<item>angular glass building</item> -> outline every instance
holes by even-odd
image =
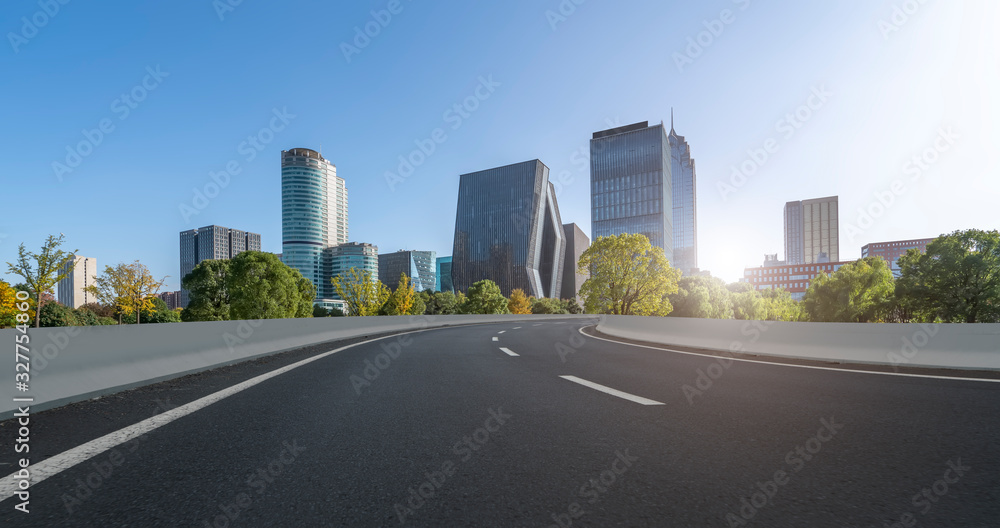
[[[561,296],[567,299],[579,297],[579,291],[584,282],[589,278],[589,274],[581,274],[577,273],[580,258],[589,246],[589,240],[580,227],[576,223],[563,224],[564,235],[566,240],[566,247]]]
[[[332,284],[332,279],[345,273],[352,268],[356,268],[361,271],[367,271],[371,273],[373,281],[379,281],[379,262],[378,247],[368,243],[346,243],[340,245],[329,247],[322,250],[323,271],[321,280],[317,285],[317,298],[316,303],[328,308],[335,306],[342,309],[343,303]]]
[[[646,235],[654,246],[662,247],[669,262],[674,266],[674,251],[672,157],[670,143],[663,125],[649,126],[647,121],[594,133],[590,143],[592,218],[592,239],[626,233],[640,233]]]
[[[697,232],[697,201],[695,164],[690,153],[690,147],[683,136],[679,136],[674,130],[672,113],[671,116],[671,129],[668,137],[671,153],[672,199],[673,213],[673,257],[671,264],[682,271],[683,275],[691,275],[698,271]]]
[[[451,274],[455,290],[465,292],[476,282],[486,278],[495,282],[506,297],[515,289],[521,289],[529,296],[560,298],[566,242],[553,187],[548,180],[549,169],[539,159],[462,175],[460,181]]]
[[[410,278],[411,283],[415,291],[435,291],[436,285],[436,251],[408,251],[404,250],[392,253],[378,255],[379,275],[383,283],[394,291],[398,288],[402,273]]]
[[[282,228],[282,261],[291,267],[296,268],[317,287],[317,303],[322,304],[322,293],[328,289],[323,283],[324,276],[323,249],[345,243],[348,239],[348,225],[347,192],[344,180],[336,175],[336,167],[315,150],[296,148],[281,152]]]
[[[454,293],[454,288],[452,280],[452,259],[451,255],[446,257],[439,257],[436,259],[437,277],[437,291],[445,292],[445,291]]]

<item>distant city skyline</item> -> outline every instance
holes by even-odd
[[[26,185],[44,201],[37,219],[10,214],[0,219],[0,262],[15,261],[20,242],[37,251],[48,234],[66,233],[65,247],[108,264],[141,260],[157,278],[169,275],[164,290],[180,290],[176,233],[206,225],[229,225],[263,235],[263,250],[282,254],[280,152],[301,147],[315,149],[333,164],[351,192],[351,241],[451,254],[459,175],[524,159],[541,158],[549,166],[564,223],[577,223],[591,239],[589,144],[591,132],[638,121],[669,122],[670,110],[697,158],[698,267],[731,282],[743,276],[743,268],[783,249],[781,206],[809,196],[839,196],[841,261],[858,258],[865,243],[930,237],[965,228],[996,229],[1000,132],[992,117],[1000,114],[1000,75],[992,58],[1000,38],[988,25],[1000,15],[1000,6],[991,2],[925,3],[903,24],[885,32],[894,4],[850,0],[833,4],[723,4],[716,6],[641,2],[615,5],[587,2],[554,28],[545,15],[557,2],[446,6],[410,4],[371,44],[346,59],[340,48],[380,5],[242,4],[222,20],[206,5],[144,5],[115,1],[79,8],[68,6],[26,43],[0,50],[0,67],[7,71],[8,127],[0,133],[5,149],[0,179],[11,196],[25,196]],[[734,10],[735,20],[693,59],[685,49],[725,7]],[[37,11],[35,4],[4,5],[4,20],[16,21]],[[278,27],[297,27],[296,34],[279,41],[263,37]],[[594,34],[610,44],[595,49]]]

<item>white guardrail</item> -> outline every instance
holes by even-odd
[[[906,324],[785,322],[618,316],[603,316],[598,326],[600,332],[607,335],[659,344],[691,347],[716,351],[838,362],[972,370],[1000,370],[1000,324]]]
[[[11,418],[17,407],[29,405],[33,413],[120,391],[318,343],[363,336],[476,323],[577,318],[594,320],[594,316],[542,315],[453,315],[449,316],[348,317],[304,319],[288,319],[48,328],[29,329],[30,380],[27,391],[21,392],[16,389],[13,361],[8,363],[7,373],[0,375],[0,420]],[[0,350],[9,361],[14,357],[16,329],[0,329]],[[12,401],[24,397],[32,397],[34,401],[29,403]]]

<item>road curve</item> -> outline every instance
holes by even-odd
[[[133,437],[32,485],[28,514],[16,510],[17,497],[0,501],[0,526],[184,526],[201,527],[278,526],[758,526],[863,527],[912,526],[991,527],[1000,525],[1000,383],[831,371],[674,353],[582,336],[580,320],[487,324],[430,330],[376,340],[355,340],[352,346],[264,379],[260,377],[345,345],[328,343],[32,415],[31,460],[35,465],[158,416],[163,425],[137,431]],[[14,473],[16,423],[0,422],[0,475]],[[190,413],[187,406],[227,389],[231,391]]]

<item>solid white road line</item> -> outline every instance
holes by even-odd
[[[504,352],[510,356],[516,357],[520,355],[516,353],[507,348],[503,347],[500,347],[500,350]]]
[[[663,403],[631,394],[586,380],[574,376],[562,375],[561,378],[574,382],[593,389],[644,405],[665,405]]]
[[[807,365],[801,365],[771,361],[747,359],[743,358],[726,357],[728,360],[788,367],[812,369],[880,375],[938,379],[951,380],[992,382],[997,383],[1000,379],[973,378],[929,375],[905,373],[885,372]],[[675,350],[663,347],[628,343],[595,336],[585,333],[582,327],[577,330],[586,337],[628,346],[644,348],[680,354],[699,356],[710,358],[723,357],[707,354]],[[807,358],[788,358],[792,359],[809,359]],[[781,356],[774,356],[780,359]]]
[[[114,447],[144,434],[267,380],[304,365],[350,348],[382,339],[391,338],[406,334],[422,332],[427,330],[419,330],[396,334],[349,345],[311,357],[250,379],[235,385],[106,435],[29,466],[32,487],[46,479],[102,453]],[[8,499],[18,491],[18,480],[15,472],[0,480],[0,501]]]
[[[492,341],[495,342],[497,342],[499,340],[498,337],[494,336],[493,338],[492,336]]]

